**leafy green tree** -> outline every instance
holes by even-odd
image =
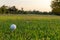
[[[52,12],[56,14],[60,14],[60,0],[56,0],[52,1],[51,5],[52,11]]]
[[[6,13],[7,11],[7,9],[8,7],[4,5],[0,8],[0,13]]]
[[[18,9],[14,6],[13,6],[8,9],[8,13],[11,13],[16,14]]]

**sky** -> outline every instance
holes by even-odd
[[[15,7],[19,9],[24,8],[24,10],[34,10],[43,11],[47,11],[47,12],[51,11],[51,6],[50,8],[51,2],[51,0],[0,0],[0,6],[4,5],[9,6],[17,6]]]

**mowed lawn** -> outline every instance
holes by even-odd
[[[60,16],[52,15],[36,15],[28,14],[26,15],[22,14],[20,15],[0,15],[0,40],[60,40]],[[13,31],[13,33],[10,29],[10,25],[12,24],[16,24],[17,27],[16,30]]]

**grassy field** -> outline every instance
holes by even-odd
[[[0,15],[0,40],[60,40],[60,16],[52,15]],[[16,24],[17,25],[17,29],[15,31],[11,32],[10,27],[11,24]]]

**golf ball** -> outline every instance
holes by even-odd
[[[16,29],[16,25],[14,24],[13,23],[10,27],[11,30],[15,30]]]

